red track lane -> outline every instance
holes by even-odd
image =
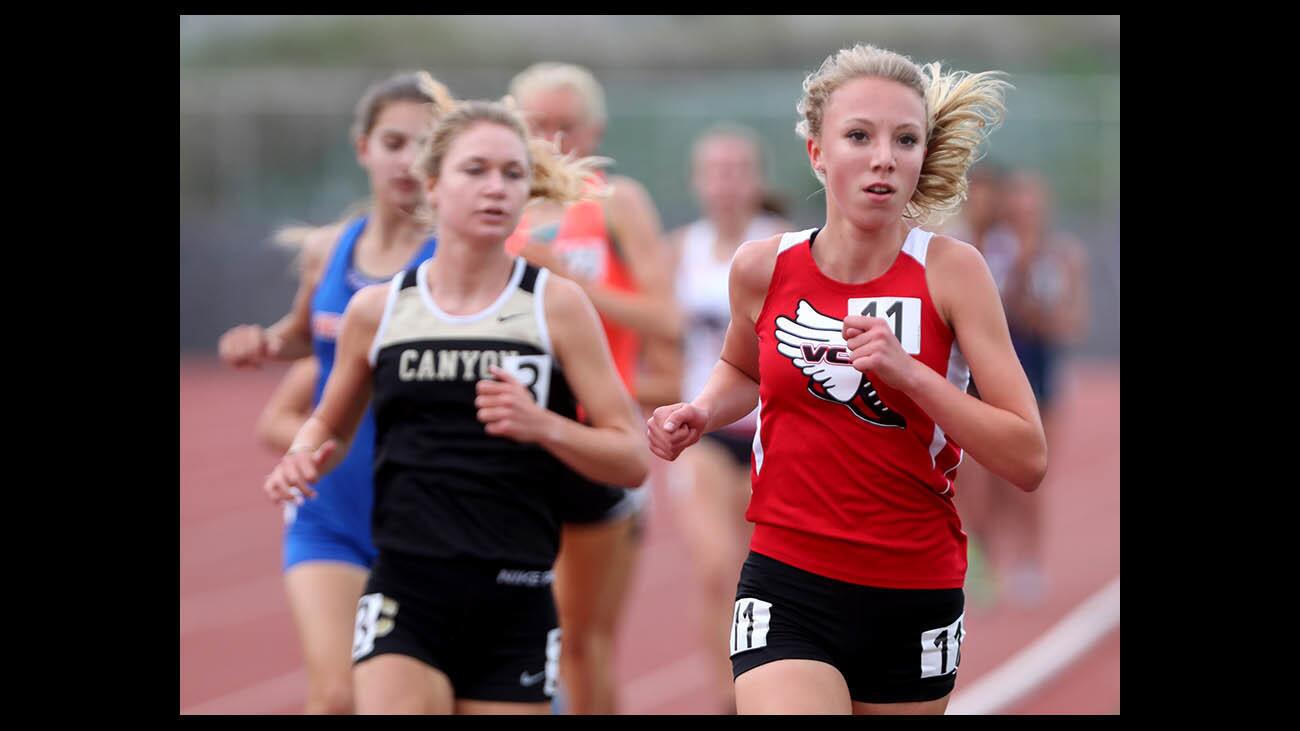
[[[1059,676],[1052,679],[1032,696],[1012,706],[1007,713],[1024,714],[1056,714],[1065,713],[1088,714],[1118,714],[1120,707],[1120,632],[1118,627]]]
[[[306,689],[297,640],[279,578],[281,514],[262,497],[259,484],[275,460],[251,435],[255,418],[284,371],[283,365],[236,373],[212,359],[181,357],[180,589],[181,713],[296,713]],[[1039,494],[1047,501],[1046,560],[1051,583],[1045,603],[1034,609],[968,607],[969,641],[963,648],[958,693],[1040,636],[1075,607],[1119,574],[1119,364],[1087,362],[1070,366],[1063,406],[1066,428],[1053,446],[1051,475]],[[615,669],[624,713],[712,713],[703,656],[683,598],[690,591],[685,548],[677,536],[664,484],[656,482],[646,538],[621,631]],[[1011,713],[1117,713],[1119,709],[1119,631],[1115,630],[1054,678],[1005,711]]]

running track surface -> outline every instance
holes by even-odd
[[[251,425],[285,369],[279,365],[256,371],[231,371],[209,357],[180,357],[180,498],[179,502],[180,598],[180,713],[276,714],[300,711],[306,679],[279,572],[281,512],[266,501],[259,486],[276,459],[254,441]],[[1043,603],[1033,609],[967,604],[968,643],[964,645],[957,694],[1026,647],[1120,573],[1120,379],[1118,362],[1072,362],[1064,376],[1061,433],[1052,447],[1051,473],[1039,495],[1047,502],[1045,536],[1049,591]],[[646,535],[621,628],[615,671],[619,682],[621,712],[641,714],[712,714],[704,657],[680,598],[691,590],[683,567],[689,559],[673,524],[669,493],[661,481],[655,482]],[[1120,631],[1117,625],[1058,674],[1007,708],[1006,713],[1110,714],[1119,712]]]

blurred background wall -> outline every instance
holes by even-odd
[[[987,158],[1004,166],[1032,168],[1044,174],[1055,188],[1058,224],[1078,235],[1089,249],[1092,326],[1076,355],[1118,359],[1120,339],[1120,22],[1118,16],[184,16],[180,17],[180,351],[211,354],[221,331],[240,322],[268,324],[288,310],[296,280],[291,254],[270,244],[275,228],[293,222],[327,223],[366,194],[366,181],[347,138],[353,106],[368,84],[397,70],[427,69],[459,98],[498,98],[516,72],[538,60],[586,64],[604,84],[611,119],[602,152],[616,160],[615,170],[644,182],[658,207],[666,230],[697,217],[688,182],[687,158],[692,137],[716,121],[730,120],[750,125],[765,139],[769,184],[789,202],[791,218],[802,228],[822,225],[825,206],[794,129],[801,81],[826,55],[859,41],[894,49],[920,62],[939,60],[965,70],[1001,69],[1011,76],[1007,122],[990,139]]]

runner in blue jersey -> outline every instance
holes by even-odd
[[[238,368],[257,367],[266,360],[294,360],[313,354],[320,364],[312,401],[318,402],[332,366],[339,321],[348,301],[360,288],[384,281],[432,256],[435,246],[418,179],[410,170],[421,144],[429,137],[434,119],[449,108],[451,100],[446,88],[424,72],[398,74],[371,86],[357,105],[352,134],[358,161],[368,174],[372,199],[367,212],[325,227],[293,230],[280,237],[302,241],[300,283],[291,311],[272,326],[240,325],[223,334],[218,345],[223,362]],[[287,595],[298,630],[308,678],[307,713],[350,713],[354,710],[350,653],[357,605],[375,555],[370,536],[370,515],[372,499],[373,420],[368,411],[344,463],[317,486],[319,498],[286,509],[283,557]]]

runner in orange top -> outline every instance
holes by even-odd
[[[530,241],[547,244],[565,275],[589,286],[596,286],[633,296],[638,295],[637,280],[614,240],[605,207],[613,201],[585,200],[560,209],[557,205],[546,211],[526,211],[516,231],[506,242],[508,253],[544,258],[546,254],[529,245]],[[637,363],[640,347],[640,338],[636,329],[624,324],[598,308],[605,333],[621,377],[629,390],[635,395]],[[592,180],[592,187],[606,188],[608,184],[603,175]],[[545,224],[537,221],[557,217]]]
[[[628,391],[654,406],[660,397],[637,393],[637,370],[644,341],[678,339],[681,326],[671,288],[670,258],[663,242],[660,219],[644,186],[624,176],[593,177],[592,184],[605,186],[608,194],[597,200],[563,206],[543,202],[528,208],[506,249],[581,285],[600,315],[618,369]],[[613,641],[636,555],[638,530],[650,489],[646,486],[634,490],[574,485],[560,491],[564,528],[554,583],[562,633],[561,686],[570,713],[617,713],[612,667]],[[515,76],[509,89],[535,134],[557,143],[563,152],[584,156],[595,154],[604,132],[606,119],[603,90],[588,70],[567,64],[538,63]],[[646,373],[646,383],[667,382],[657,373]]]

